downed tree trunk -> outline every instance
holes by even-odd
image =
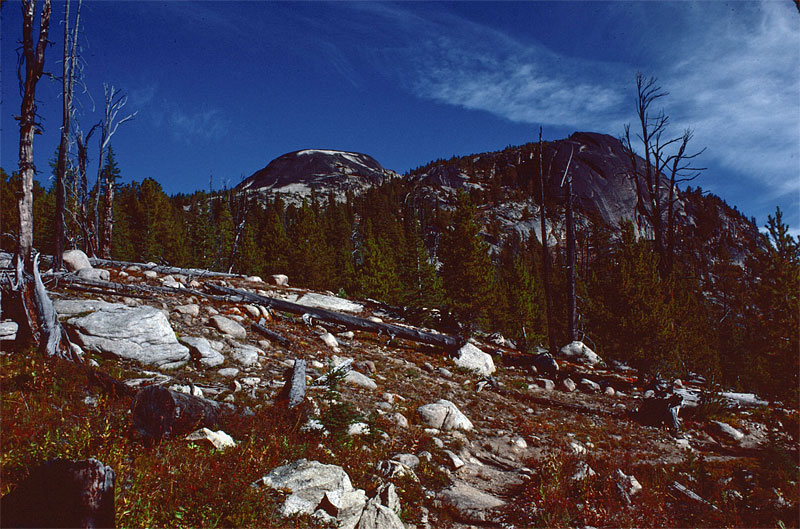
[[[287,368],[285,375],[285,384],[278,396],[276,400],[286,404],[287,408],[291,409],[302,403],[305,397],[306,385],[306,362],[302,359],[296,359],[292,368]]]
[[[51,528],[65,527],[78,528],[115,528],[114,496],[115,482],[115,474],[113,470],[96,459],[73,461],[62,459],[55,459],[31,470],[28,478],[0,500],[1,522],[2,527]]]
[[[288,348],[292,345],[291,341],[283,336],[268,329],[264,326],[258,323],[252,323],[252,327],[272,341],[276,341],[283,346]]]
[[[189,433],[195,429],[203,427],[214,428],[219,420],[220,410],[220,405],[213,401],[191,395],[170,390],[160,386],[148,386],[137,393],[133,400],[131,409],[133,426],[134,431],[147,440],[156,442],[165,437],[171,437]]]
[[[398,338],[441,347],[451,351],[457,349],[466,342],[460,337],[454,337],[449,335],[426,332],[419,329],[392,324],[374,322],[370,320],[319,308],[309,307],[279,299],[262,296],[238,289],[229,288],[213,284],[206,284],[217,291],[238,297],[242,300],[262,305],[275,310],[298,314],[308,314],[314,318],[325,322],[338,324],[350,329],[387,334],[394,338]]]
[[[88,259],[93,266],[110,267],[118,267],[137,266],[145,270],[152,270],[162,274],[180,274],[195,277],[216,277],[239,278],[246,277],[239,274],[209,271],[203,269],[183,268],[164,265],[156,265],[145,263],[127,262],[97,258],[92,258]]]

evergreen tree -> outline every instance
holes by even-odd
[[[400,290],[400,278],[397,264],[393,257],[394,252],[388,239],[382,236],[374,234],[371,221],[367,221],[362,248],[362,260],[358,276],[360,291],[361,296],[374,298],[387,303],[394,303],[398,301]]]
[[[284,215],[283,204],[280,199],[276,199],[274,204],[265,212],[265,220],[262,231],[259,237],[259,244],[262,250],[263,271],[264,275],[281,274],[289,274],[291,261],[291,246],[283,219]]]
[[[493,296],[493,269],[488,251],[488,246],[479,235],[480,227],[476,219],[476,211],[469,196],[462,191],[458,196],[451,227],[443,233],[440,254],[442,263],[441,274],[445,300],[448,306],[461,323],[484,326],[488,323],[488,312]]]

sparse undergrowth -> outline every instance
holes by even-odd
[[[302,423],[298,414],[279,413],[267,403],[254,411],[252,416],[236,416],[220,426],[238,442],[237,447],[221,451],[180,439],[167,439],[149,449],[128,436],[130,399],[116,400],[92,393],[81,370],[70,363],[46,361],[33,352],[0,355],[0,415],[2,419],[2,479],[0,494],[6,494],[27,476],[30,468],[56,457],[76,459],[96,458],[116,471],[116,516],[119,527],[320,527],[312,517],[281,518],[276,509],[280,496],[268,490],[251,488],[250,484],[277,466],[303,457],[345,467],[355,485],[371,490],[378,486],[371,481],[375,464],[393,444],[376,446],[374,437],[349,437],[346,442],[332,442],[318,433],[300,430]],[[420,484],[399,484],[401,496],[422,498]],[[418,517],[413,503],[406,501],[406,518],[412,520]],[[423,469],[419,474],[424,484],[429,474],[441,482],[441,476]]]

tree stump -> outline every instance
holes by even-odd
[[[286,370],[285,377],[285,384],[277,398],[278,402],[284,402],[289,410],[302,403],[305,397],[306,383],[306,362],[302,359],[296,359],[293,367]]]
[[[219,404],[210,400],[170,390],[160,386],[149,386],[139,391],[134,398],[132,404],[132,412],[133,430],[146,440],[157,442],[164,437],[170,437],[188,433],[202,427],[214,428],[219,420]]]
[[[60,527],[83,528],[115,528],[114,498],[115,474],[113,470],[96,459],[73,461],[62,459],[54,459],[32,470],[28,478],[0,500],[0,527],[22,527],[55,528]]]

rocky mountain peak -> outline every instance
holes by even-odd
[[[384,168],[373,158],[365,154],[335,150],[305,149],[285,154],[277,158],[242,182],[237,189],[270,194],[281,194],[290,200],[294,198],[300,199],[309,196],[313,190],[320,194],[334,193],[337,198],[343,198],[347,190],[357,194],[367,187],[381,184],[387,179],[397,177],[396,173]]]

